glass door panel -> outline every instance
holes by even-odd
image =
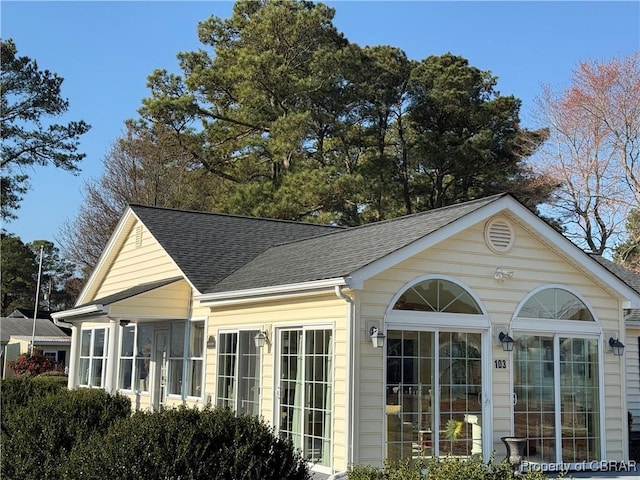
[[[389,330],[387,336],[386,422],[387,426],[387,459],[392,460],[450,454],[460,456],[482,454],[482,401],[481,394],[482,376],[481,333],[433,332]]]
[[[528,439],[525,455],[528,462],[553,463],[576,463],[600,458],[599,402],[598,383],[598,345],[596,339],[591,339],[548,336],[521,335],[514,351],[514,386],[515,396],[514,417],[514,435]]]
[[[600,449],[598,377],[598,364],[597,343],[596,339],[566,338],[561,337],[559,341],[560,351],[560,390],[561,412],[562,450],[562,461],[568,463],[575,463],[600,458]]]
[[[439,455],[466,456],[482,453],[482,418],[481,379],[481,334],[475,333],[441,332],[439,336],[440,422]]]
[[[514,387],[515,395],[514,418],[514,432],[516,437],[524,437],[528,439],[525,455],[529,461],[549,463],[555,462],[555,406],[553,337],[523,335],[519,337],[514,353]]]
[[[434,455],[432,432],[433,428],[432,405],[433,377],[433,348],[434,334],[430,332],[400,331],[389,331],[387,343],[387,382],[386,386],[387,458],[391,460],[410,458],[417,456],[430,456]]]

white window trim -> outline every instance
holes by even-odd
[[[336,363],[335,359],[336,355],[336,327],[334,322],[315,322],[313,323],[298,324],[278,323],[273,324],[273,355],[275,375],[273,381],[272,425],[274,425],[277,433],[279,430],[279,381],[281,374],[280,351],[280,332],[284,330],[300,330],[304,331],[323,330],[332,330],[332,371],[333,387],[335,387],[336,369]],[[335,405],[336,389],[332,387],[331,431],[329,437],[331,444],[331,454],[329,460],[329,465],[322,465],[311,462],[307,462],[310,471],[326,474],[333,474],[334,456],[333,452],[335,447],[334,436],[336,419],[335,410]]]
[[[519,332],[550,336],[554,338],[554,345],[559,336],[570,335],[574,338],[597,339],[599,360],[599,399],[601,411],[599,428],[603,435],[600,444],[600,459],[606,459],[605,395],[604,388],[604,361],[603,330],[593,307],[581,294],[571,287],[560,284],[545,284],[534,289],[524,296],[516,308],[509,328],[516,340]],[[563,320],[521,317],[517,315],[525,303],[533,296],[546,289],[559,289],[564,290],[574,295],[582,302],[592,315],[594,321],[574,320]],[[510,375],[510,391],[514,392],[514,376],[512,368]],[[554,367],[554,378],[559,378],[559,367],[557,363]],[[510,408],[510,417],[514,419],[514,406],[512,401]],[[556,404],[559,404],[559,390],[555,391],[556,399]],[[509,353],[510,364],[513,364],[513,353]],[[513,425],[511,433],[513,434]],[[569,465],[574,468],[573,464]]]
[[[482,340],[482,360],[481,368],[482,374],[483,424],[493,425],[493,406],[491,402],[493,396],[492,389],[493,385],[491,363],[493,357],[491,337],[491,322],[484,304],[471,287],[453,276],[438,274],[427,274],[415,278],[400,287],[389,303],[384,317],[383,332],[387,336],[387,330],[405,330],[434,332],[437,336],[440,332],[453,331],[463,331],[467,333],[480,333]],[[429,312],[406,310],[394,310],[394,306],[404,292],[415,285],[428,280],[444,280],[455,284],[466,291],[475,301],[481,310],[482,314],[467,314],[440,312]],[[383,415],[383,436],[381,458],[386,458],[386,433],[387,429],[385,412],[386,406],[386,398],[383,392],[382,397],[381,411]],[[487,432],[482,439],[483,460],[487,462],[493,449],[491,434]],[[383,382],[381,388],[385,389],[387,376],[386,345],[383,349]]]
[[[206,376],[206,363],[207,349],[206,345],[207,333],[207,323],[205,318],[194,318],[187,321],[185,327],[185,338],[183,374],[182,396],[188,400],[193,401],[203,400],[205,397],[206,384],[205,386]],[[189,384],[192,380],[188,372],[190,359],[201,359],[202,363],[202,370],[200,382],[202,389],[200,396],[195,396],[187,395],[187,392],[190,391]],[[200,357],[189,357],[189,347],[192,329],[194,323],[202,323],[204,331],[203,333],[202,356]]]
[[[402,312],[405,317],[409,311],[423,319],[425,315],[464,315],[470,318],[476,318],[487,317],[487,310],[482,301],[468,285],[456,278],[449,275],[443,275],[430,273],[430,274],[419,276],[401,286],[388,304],[385,316],[396,314],[398,312]],[[453,283],[466,291],[475,301],[482,312],[481,314],[464,314],[441,312],[415,312],[411,310],[394,310],[393,307],[403,294],[412,287],[427,280],[444,280]]]
[[[117,377],[116,383],[118,391],[129,393],[134,393],[134,388],[120,388],[122,370],[121,369],[121,364],[123,359],[132,359],[131,376],[131,385],[133,385],[136,372],[136,360],[137,347],[136,343],[137,339],[137,330],[138,332],[137,323],[125,326],[120,326],[120,332],[118,336],[118,342]],[[133,328],[133,349],[132,356],[122,356],[122,347],[124,340],[124,332],[126,328]]]
[[[82,373],[78,367],[77,376],[77,383],[79,387],[90,388],[105,388],[106,384],[107,365],[108,357],[109,333],[109,328],[105,326],[95,326],[97,327],[81,328],[79,337],[80,341],[79,355],[78,357],[79,361],[78,366],[80,366],[82,359],[89,359],[89,371],[88,380],[91,380],[92,376],[91,374],[94,360],[101,359],[103,363],[101,375],[100,385],[81,384],[81,377]],[[104,331],[104,338],[103,353],[101,357],[96,356],[93,354],[96,335],[95,331],[102,330]],[[83,332],[90,332],[89,355],[84,357],[82,354],[82,340]]]
[[[260,331],[264,330],[264,325],[246,325],[241,328],[222,328],[218,329],[216,337],[216,345],[221,345],[221,336],[227,334],[237,334],[236,342],[240,342],[240,332]],[[240,380],[239,375],[239,358],[240,352],[237,348],[235,355],[235,366],[233,375],[236,386],[233,402],[234,406],[234,411],[238,410],[238,406],[239,384]],[[258,400],[260,415],[262,412],[262,401],[264,389],[263,378],[264,368],[263,353],[259,350],[257,354],[260,362],[259,375],[259,389]],[[219,352],[217,348],[216,355],[216,366],[215,373],[214,392],[212,396],[214,405],[218,405]],[[273,345],[274,339],[270,337],[269,340]],[[260,350],[266,350],[266,346]],[[268,335],[273,335],[270,331]]]

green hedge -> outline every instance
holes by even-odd
[[[13,377],[6,379],[0,381],[0,410],[2,413],[2,429],[4,429],[4,422],[8,415],[17,408],[26,406],[33,399],[38,399],[50,394],[59,392],[67,388],[67,376],[47,376],[41,375],[33,377]]]
[[[191,409],[182,407],[177,409],[166,409],[156,413],[137,412],[129,419],[119,422],[105,435],[91,439],[88,443],[75,449],[65,467],[61,478],[72,480],[104,480],[111,479],[128,480],[179,479],[200,480],[230,479],[237,480],[303,480],[309,478],[309,470],[305,461],[289,442],[278,438],[271,427],[258,418],[242,415],[237,417],[231,410],[220,408]]]
[[[16,393],[12,410],[3,413],[2,445],[0,459],[0,470],[4,478],[12,478],[24,480],[35,480],[60,478],[58,472],[61,465],[65,464],[72,450],[78,445],[87,442],[92,435],[105,433],[110,426],[118,419],[128,418],[131,414],[131,404],[128,398],[118,395],[109,395],[105,391],[96,389],[60,390],[56,393],[40,396],[34,395],[27,399],[26,405],[17,405],[24,401],[25,392],[32,388],[34,392],[42,392],[36,385],[49,385],[47,381],[33,379],[30,387],[25,386]]]
[[[511,464],[506,460],[496,463],[492,457],[486,464],[480,458],[470,458],[443,457],[412,461],[387,462],[382,469],[370,466],[354,466],[349,469],[347,476],[348,480],[462,480],[549,480],[547,476],[541,472],[514,473]],[[561,474],[556,478],[562,478]]]

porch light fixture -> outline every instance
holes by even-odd
[[[622,356],[624,352],[625,345],[616,338],[610,336],[609,341],[609,345],[615,356]]]
[[[266,331],[259,331],[254,337],[254,341],[255,347],[259,349],[263,347],[267,344],[269,340]]]
[[[207,340],[206,347],[212,349],[216,347],[216,341],[215,336],[212,335],[207,338]]]
[[[372,326],[370,329],[370,337],[374,348],[381,348],[384,346],[384,342],[385,336],[376,326]]]
[[[514,343],[514,339],[507,334],[503,332],[500,332],[498,338],[502,345],[504,351],[509,352],[513,351],[515,342]]]
[[[119,322],[120,326],[125,327],[129,325],[130,321],[130,320],[125,319],[121,319]]]
[[[497,281],[502,282],[513,277],[514,272],[505,270],[501,267],[497,267],[494,273],[494,277]]]

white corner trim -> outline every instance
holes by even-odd
[[[294,284],[289,284],[257,288],[224,292],[195,295],[194,299],[200,301],[201,306],[226,304],[231,301],[238,302],[257,299],[257,298],[274,297],[293,294],[303,294],[315,290],[333,289],[337,286],[350,286],[347,279],[340,277],[328,279]]]

